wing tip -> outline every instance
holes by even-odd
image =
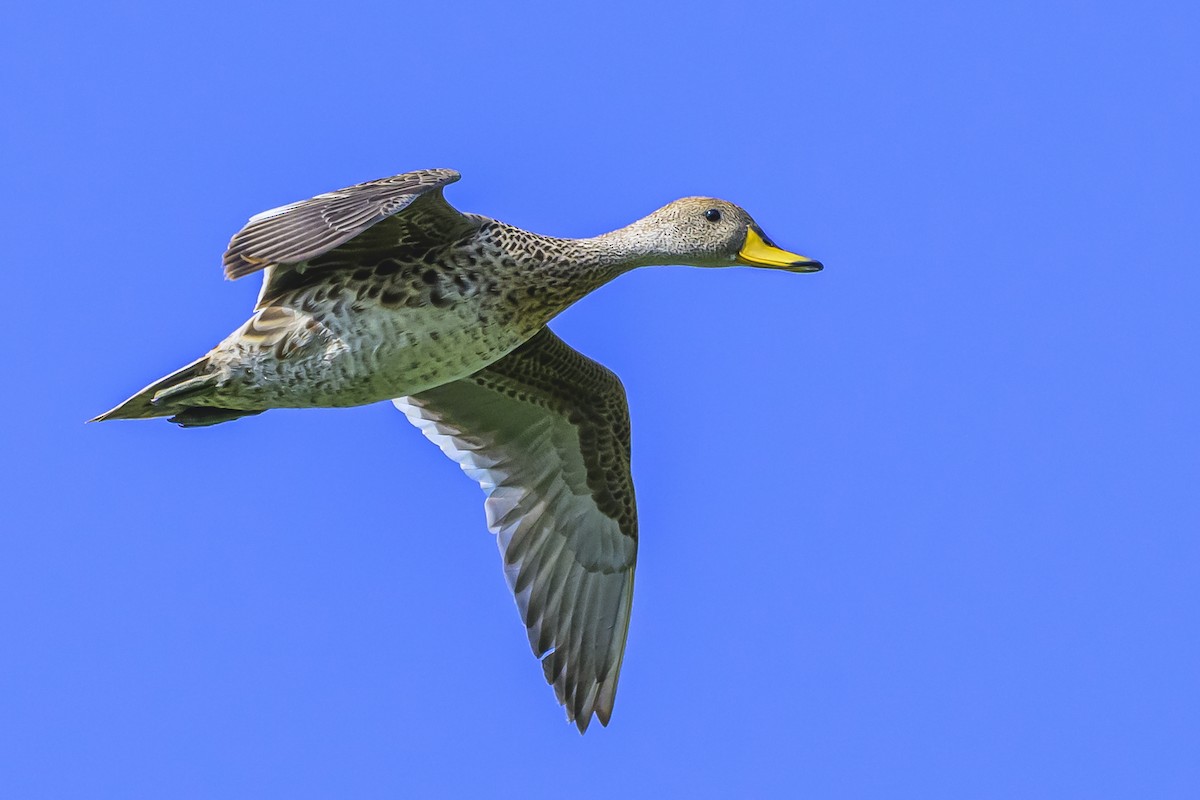
[[[607,703],[600,701],[605,689],[603,682],[596,695],[590,702],[586,702],[577,711],[573,711],[569,704],[563,702],[568,722],[575,725],[581,735],[585,734],[594,718],[599,721],[602,727],[608,728],[613,709],[611,694]],[[596,693],[597,687],[594,686],[592,691]]]
[[[273,264],[269,260],[256,258],[245,253],[235,244],[231,243],[231,247],[226,252],[223,257],[223,270],[226,280],[236,280],[247,275],[260,271]]]

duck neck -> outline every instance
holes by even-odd
[[[652,239],[639,229],[639,223],[592,238],[574,239],[553,238],[531,233],[506,224],[493,222],[490,239],[510,271],[505,279],[514,302],[518,301],[536,310],[530,317],[539,325],[588,294],[628,271],[645,265],[673,263],[651,248]]]
[[[610,233],[592,238],[565,240],[565,263],[572,266],[577,271],[584,271],[598,279],[605,282],[638,267],[652,263],[647,254],[627,247],[625,242]]]
[[[595,289],[620,275],[639,267],[675,263],[659,251],[651,237],[647,235],[641,220],[626,227],[594,237],[579,239],[554,239],[552,246],[546,249],[556,254],[554,260],[554,271],[589,285],[585,292]]]
[[[632,249],[617,235],[620,231],[592,238],[578,239],[563,239],[535,236],[533,240],[525,242],[522,250],[532,255],[536,264],[535,268],[521,271],[525,276],[537,276],[538,290],[548,292],[545,300],[564,308],[619,276],[635,268],[655,262],[645,253]]]

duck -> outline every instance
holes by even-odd
[[[615,373],[573,349],[546,326],[556,315],[591,292],[632,269],[651,265],[746,266],[796,273],[818,272],[822,263],[778,247],[746,211],[728,201],[707,197],[683,197],[618,230],[582,240],[539,235],[487,217],[458,211],[445,200],[444,188],[461,178],[453,169],[427,169],[362,183],[256,214],[231,240],[222,261],[229,280],[262,272],[262,284],[251,318],[206,354],[89,421],[161,418],[187,428],[216,425],[277,408],[350,407],[388,400],[484,490],[487,527],[496,535],[506,579],[544,677],[581,734],[594,718],[609,725],[629,629],[638,541],[637,514],[630,462],[630,414],[624,387]]]

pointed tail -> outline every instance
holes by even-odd
[[[153,383],[114,408],[94,418],[90,422],[118,419],[144,419],[177,415],[188,410],[187,398],[211,389],[216,385],[217,375],[205,374],[209,359],[205,356]]]

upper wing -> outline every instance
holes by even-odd
[[[506,576],[528,631],[529,641],[569,718],[584,732],[594,712],[605,726],[610,718],[628,629],[637,545],[637,523],[631,474],[628,406],[619,379],[607,369],[576,352],[544,328],[528,342],[499,361],[469,377],[394,402],[401,411],[485,490],[488,527],[498,535]]]
[[[223,260],[226,277],[233,279],[273,266],[299,264],[329,252],[390,217],[389,230],[382,233],[396,245],[410,237],[408,228],[415,228],[426,238],[449,238],[472,229],[474,223],[447,204],[442,196],[441,188],[460,179],[460,174],[447,168],[406,173],[345,188],[257,214],[232,238]]]

